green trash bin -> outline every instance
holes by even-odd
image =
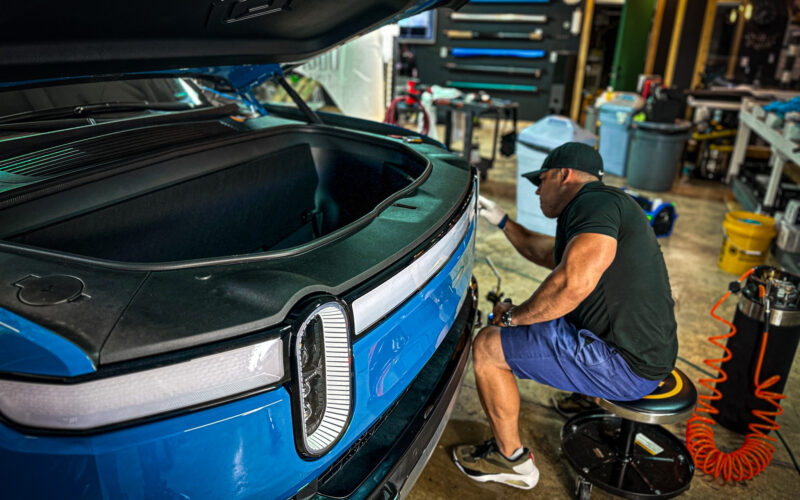
[[[632,131],[626,167],[627,173],[627,182],[631,187],[653,191],[666,191],[670,189],[678,170],[681,157],[691,129],[691,123],[683,119],[674,123],[638,122],[631,123]]]

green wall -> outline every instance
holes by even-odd
[[[627,0],[623,7],[615,48],[610,85],[616,90],[635,91],[638,75],[643,71],[648,47],[649,37],[656,0]]]

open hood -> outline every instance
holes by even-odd
[[[61,2],[53,0],[30,0],[5,4],[0,21],[0,85],[7,87],[12,83],[29,84],[33,81],[83,77],[109,77],[139,73],[164,72],[178,68],[197,68],[194,73],[212,66],[269,65],[303,60],[325,51],[355,36],[429,8],[462,6],[467,0],[183,0],[164,1],[84,0],[78,2]]]

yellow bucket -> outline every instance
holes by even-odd
[[[775,221],[772,217],[744,211],[733,211],[727,213],[723,224],[724,236],[718,263],[720,268],[730,273],[740,275],[752,267],[764,264],[770,244],[776,233]]]

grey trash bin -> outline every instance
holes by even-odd
[[[599,129],[598,151],[602,158],[605,173],[624,177],[626,173],[626,160],[630,137],[630,127],[633,116],[644,104],[640,96],[630,92],[615,92],[612,100],[601,105],[599,111],[600,131]]]
[[[631,187],[653,191],[666,191],[670,189],[673,183],[685,145],[688,139],[691,122],[681,120],[675,123],[637,122],[632,123],[632,134],[627,161],[627,182]]]

